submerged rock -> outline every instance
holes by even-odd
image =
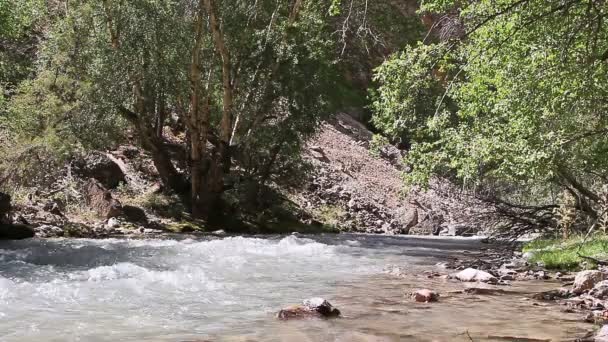
[[[285,320],[309,318],[334,318],[340,316],[340,311],[332,306],[328,301],[322,298],[311,298],[303,301],[302,304],[290,306],[281,310],[277,314],[277,318],[281,320]]]
[[[486,288],[474,287],[464,288],[463,292],[467,294],[478,295],[500,295],[508,293],[508,292],[502,289]]]
[[[439,295],[437,292],[427,289],[420,289],[410,293],[410,297],[415,301],[418,302],[422,302],[426,303],[430,302],[434,302],[438,301]]]
[[[560,289],[541,292],[537,293],[532,296],[533,299],[549,301],[568,298],[572,295],[571,294],[569,290],[565,288],[560,288]]]
[[[487,272],[471,268],[466,269],[461,271],[453,275],[452,277],[458,280],[465,282],[481,282],[493,284],[497,283],[498,279],[489,273]]]
[[[606,275],[600,271],[592,270],[588,270],[586,271],[582,271],[577,274],[574,280],[572,291],[575,294],[580,294],[588,290],[590,290],[598,283],[606,279]]]
[[[19,240],[24,239],[31,238],[35,236],[35,232],[33,228],[28,225],[20,224],[0,224],[0,240]]]

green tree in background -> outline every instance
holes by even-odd
[[[458,36],[431,43],[406,48],[403,53],[394,56],[377,70],[378,92],[374,95],[375,124],[391,136],[406,134],[414,140],[408,159],[414,170],[407,176],[411,183],[425,184],[433,174],[452,174],[466,184],[483,184],[492,180],[500,180],[522,185],[561,186],[572,192],[579,200],[579,207],[594,215],[591,206],[598,201],[600,185],[608,179],[608,27],[606,21],[608,6],[601,0],[565,0],[435,1],[423,1],[422,13],[437,12],[457,17],[465,29]]]
[[[149,152],[165,186],[181,195],[197,217],[208,218],[219,212],[219,204],[232,172],[235,159],[248,177],[262,183],[294,159],[293,155],[329,111],[330,99],[335,78],[332,68],[334,48],[327,23],[330,5],[298,0],[289,2],[269,0],[258,1],[166,0],[96,0],[75,2],[59,1],[47,5],[59,8],[45,28],[45,39],[40,47],[35,78],[22,82],[9,104],[7,123],[14,146],[26,146],[19,150],[30,156],[33,150],[53,152],[68,156],[76,150],[110,147],[132,130],[143,148]],[[162,128],[175,116],[184,125],[186,135],[180,148],[187,156],[185,171],[176,167],[171,151],[176,147],[166,139]]]

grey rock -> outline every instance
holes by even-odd
[[[589,295],[595,298],[600,299],[608,299],[608,280],[603,280],[595,285],[591,291],[590,290]]]
[[[489,273],[487,272],[471,268],[467,268],[453,275],[453,278],[465,282],[483,282],[493,284],[497,283],[498,279]]]
[[[600,271],[592,270],[588,270],[586,271],[582,271],[577,274],[574,280],[573,289],[572,287],[572,292],[576,294],[580,294],[588,290],[590,290],[598,283],[606,279],[606,275]]]
[[[53,225],[41,225],[37,227],[36,226],[35,231],[37,236],[43,238],[59,237],[64,235],[64,230],[61,228],[57,226]]]

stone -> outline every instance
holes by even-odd
[[[581,294],[586,291],[591,289],[598,283],[606,279],[606,275],[600,271],[592,270],[588,270],[586,271],[582,271],[578,273],[575,277],[573,286],[572,291],[575,294]]]
[[[467,268],[453,275],[453,278],[465,282],[481,282],[493,284],[497,283],[498,279],[492,275],[484,271],[478,270],[471,268]]]
[[[57,226],[44,224],[39,226],[35,228],[36,236],[43,238],[60,237],[64,235],[64,230],[61,228]]]
[[[290,306],[281,310],[277,314],[277,318],[281,320],[286,320],[308,318],[332,318],[339,317],[341,313],[338,309],[333,307],[328,301],[322,298],[311,298],[303,301],[302,304]]]
[[[593,289],[589,292],[589,295],[595,298],[600,299],[608,299],[608,280],[604,280],[594,285]]]
[[[434,302],[438,301],[439,295],[437,292],[427,289],[420,289],[410,293],[410,296],[414,301],[419,302],[429,303],[430,302]]]
[[[118,218],[114,217],[112,217],[108,219],[106,225],[107,228],[111,229],[119,227],[121,224],[121,223]]]
[[[105,187],[109,189],[116,188],[121,183],[126,183],[126,177],[120,166],[109,158],[105,153],[99,152],[93,152],[78,160],[73,163],[74,171],[76,174],[83,178],[92,178],[98,181]]]
[[[608,325],[603,325],[600,330],[596,333],[594,341],[597,342],[608,342]]]
[[[397,214],[398,220],[401,226],[399,233],[402,234],[409,234],[411,229],[416,226],[419,222],[419,214],[417,208],[413,206],[409,206]]]
[[[88,206],[99,214],[102,218],[107,219],[120,216],[122,213],[122,206],[118,200],[114,199],[109,191],[104,188],[102,184],[91,177],[86,185],[84,193],[85,202]]]
[[[19,240],[24,239],[31,238],[35,236],[35,231],[31,226],[22,224],[4,224],[0,223],[0,240]]]

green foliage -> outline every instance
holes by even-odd
[[[415,167],[407,179],[414,183],[424,183],[434,174],[453,174],[465,183],[478,184],[488,179],[497,179],[519,184],[567,184],[580,190],[597,186],[601,178],[608,175],[608,138],[606,134],[608,103],[604,100],[608,94],[608,64],[603,56],[608,49],[608,27],[602,20],[606,8],[595,0],[566,3],[558,1],[529,0],[525,1],[504,0],[497,3],[484,1],[458,3],[438,0],[423,2],[423,11],[459,11],[467,33],[466,39],[454,42],[407,48],[378,69],[377,76],[380,86],[374,105],[374,123],[387,134],[395,135],[404,131],[415,138],[407,162]],[[443,87],[439,101],[435,98],[438,83]],[[419,102],[422,93],[427,97],[421,112]]]
[[[523,252],[530,252],[532,256],[529,261],[534,263],[541,262],[549,269],[572,270],[577,270],[583,268],[583,262],[586,262],[587,268],[595,268],[596,266],[593,262],[583,259],[578,254],[602,260],[608,258],[608,238],[604,235],[596,235],[585,241],[583,237],[579,236],[570,238],[566,240],[553,239],[543,240],[545,239],[534,240],[526,244],[523,248]]]
[[[317,213],[318,220],[326,226],[335,228],[339,227],[343,220],[346,214],[345,210],[339,206],[331,205],[325,205],[320,208]]]
[[[375,70],[374,80],[379,86],[373,90],[371,95],[374,114],[372,121],[376,127],[392,138],[421,139],[425,131],[425,123],[434,115],[441,91],[440,81],[436,79],[433,69],[445,51],[445,47],[441,45],[427,45],[419,44],[414,47],[407,47],[404,52],[394,55]]]
[[[378,157],[382,148],[390,144],[390,142],[387,138],[382,135],[378,134],[374,134],[370,142],[369,150],[372,155]]]

